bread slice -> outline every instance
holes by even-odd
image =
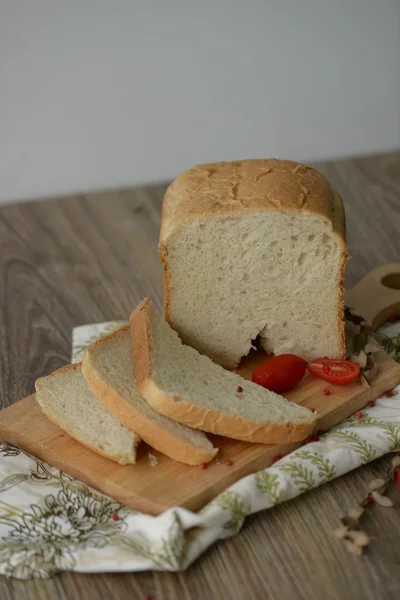
[[[145,399],[159,412],[187,425],[225,436],[251,442],[280,443],[300,441],[310,434],[316,422],[316,416],[310,411],[231,372],[226,370],[192,348],[182,344],[177,334],[155,311],[146,298],[131,315],[131,325],[132,343],[138,387]]]
[[[36,382],[36,398],[42,410],[47,417],[79,442],[100,455],[122,464],[134,464],[136,460],[136,448],[140,441],[140,437],[126,428],[109,412],[90,390],[82,373],[81,364],[72,364],[59,369],[49,376],[40,378]]]
[[[90,387],[107,409],[128,428],[136,432],[148,444],[174,460],[193,465],[211,461],[217,452],[204,433],[188,427],[159,414],[142,398],[138,391],[136,383],[129,324],[111,334],[100,339],[86,349],[82,363],[83,372]]]
[[[227,368],[235,368],[243,356],[248,354],[254,339],[258,336],[265,350],[276,354],[294,353],[308,360],[323,356],[341,358],[345,356],[344,320],[344,272],[346,260],[345,219],[342,200],[320,173],[310,167],[287,161],[268,159],[216,163],[197,166],[181,174],[168,189],[164,197],[159,249],[164,268],[164,316],[183,341]]]

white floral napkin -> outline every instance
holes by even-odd
[[[130,510],[24,451],[7,443],[0,444],[0,574],[21,579],[50,576],[62,570],[86,572],[162,570],[176,571],[185,569],[217,540],[232,536],[239,532],[246,516],[295,497],[387,453],[400,450],[400,393],[391,397],[382,396],[374,405],[363,410],[361,418],[351,417],[319,438],[286,456],[269,468],[246,477],[236,483],[196,514],[182,508],[172,508],[156,518]],[[122,321],[76,328],[73,333],[73,361],[79,361],[86,345],[121,326]],[[400,338],[400,322],[382,329],[385,335]]]

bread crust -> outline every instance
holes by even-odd
[[[95,369],[90,364],[90,346],[84,353],[82,364],[82,371],[89,386],[93,392],[104,405],[124,426],[133,431],[144,441],[153,448],[168,456],[172,459],[186,464],[195,465],[211,461],[219,450],[215,448],[208,450],[197,447],[188,443],[164,429],[157,423],[149,419],[124,398],[115,388],[109,386],[102,378],[98,376]],[[131,328],[127,325],[93,343],[92,348],[102,348],[110,338],[118,338]]]
[[[340,195],[337,191],[334,191],[333,196],[333,218],[335,222],[334,231],[338,239],[338,242],[341,248],[341,254],[340,275],[339,288],[338,311],[337,318],[340,346],[340,355],[336,358],[346,358],[346,344],[345,321],[344,313],[345,307],[345,271],[348,258],[346,236],[346,226],[345,213],[343,201]]]
[[[122,465],[131,464],[136,464],[136,448],[140,442],[140,438],[136,436],[133,446],[133,460],[129,460],[126,455],[124,455],[117,453],[110,453],[103,450],[90,444],[83,438],[77,435],[60,421],[51,413],[46,408],[42,403],[40,397],[40,389],[42,381],[43,381],[55,376],[61,372],[74,372],[81,366],[80,362],[75,364],[67,365],[55,371],[48,376],[39,378],[35,384],[37,394],[36,395],[36,399],[46,417],[70,436],[93,452]]]
[[[131,325],[133,354],[135,362],[137,384],[140,392],[157,412],[197,429],[236,439],[267,444],[276,443],[289,443],[303,440],[311,433],[316,422],[311,417],[309,423],[265,423],[255,422],[236,416],[222,413],[216,410],[208,409],[193,405],[181,398],[174,399],[161,391],[153,379],[152,353],[149,316],[148,312],[149,302],[146,298],[131,315]]]
[[[295,162],[275,159],[252,159],[239,161],[210,163],[196,166],[182,173],[168,188],[163,199],[159,249],[160,258],[163,265],[164,316],[168,323],[173,326],[171,318],[171,301],[172,293],[171,278],[168,265],[168,241],[173,233],[190,221],[206,217],[247,212],[273,211],[290,212],[302,211],[319,216],[331,223],[333,232],[338,237],[341,248],[341,279],[339,291],[338,328],[340,347],[339,358],[344,358],[346,353],[344,325],[344,275],[347,258],[347,250],[345,226],[345,216],[341,197],[330,185],[326,178],[315,169]]]

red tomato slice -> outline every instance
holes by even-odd
[[[308,366],[308,371],[313,375],[335,385],[345,385],[355,380],[360,375],[360,368],[359,364],[349,360],[323,358],[319,358],[311,362]]]
[[[307,363],[304,359],[292,354],[282,354],[271,358],[257,368],[252,375],[252,381],[274,392],[281,392],[289,389],[295,386],[303,377],[307,367]]]

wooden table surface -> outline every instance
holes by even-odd
[[[0,207],[0,400],[2,408],[33,392],[35,379],[67,363],[70,358],[72,328],[80,324],[127,318],[133,306],[146,294],[161,308],[161,270],[157,252],[161,200],[166,186],[157,185],[150,187],[60,198]],[[367,482],[385,470],[390,459],[384,458],[287,503],[249,518],[238,536],[216,544],[187,571],[179,574],[154,572],[92,575],[65,573],[52,579],[23,582],[0,578],[0,596],[1,600],[140,599],[149,593],[153,599],[206,600],[241,599],[371,600],[400,598],[400,511],[375,507],[367,518],[366,528],[378,537],[362,559],[350,555],[332,534],[344,512],[364,496]],[[400,259],[400,153],[338,161],[317,165],[344,197],[347,216],[350,260],[347,271],[347,285],[351,286],[375,266]]]

